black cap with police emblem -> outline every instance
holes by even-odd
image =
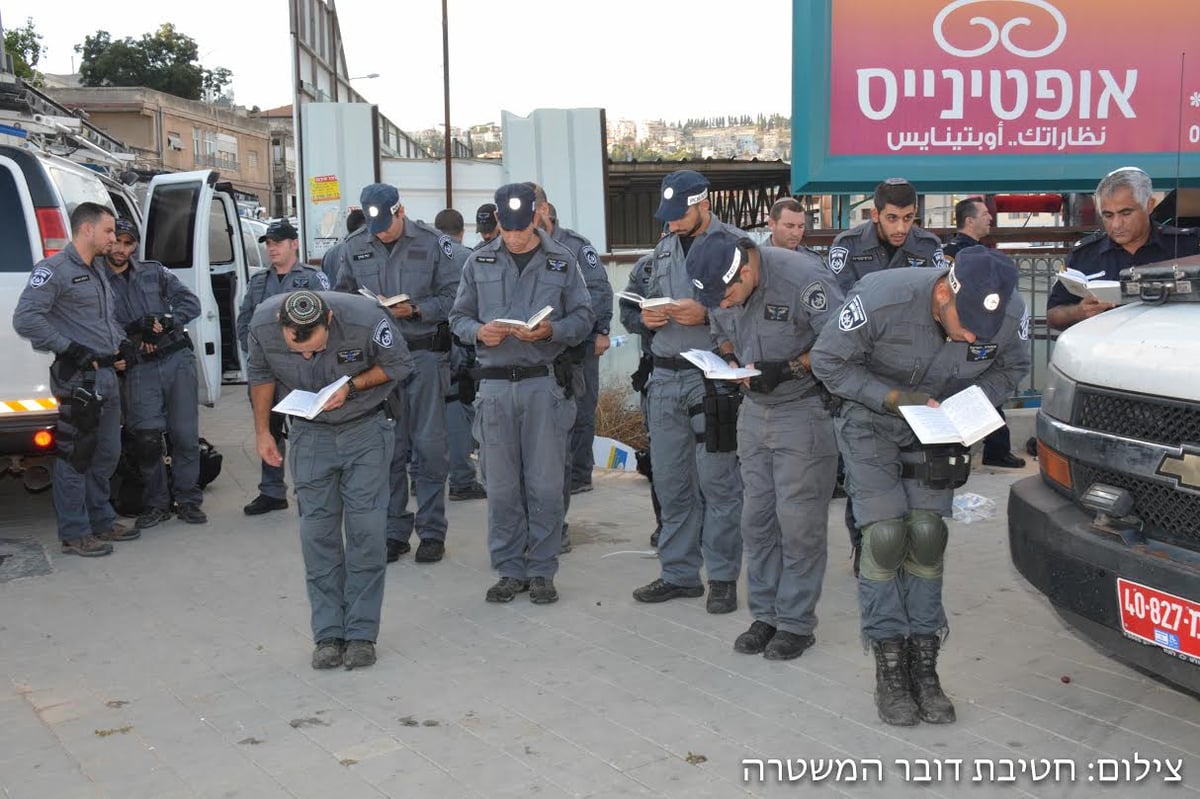
[[[261,243],[269,240],[278,241],[298,239],[298,232],[288,219],[281,219],[271,222],[268,226],[264,234],[257,239]]]
[[[667,175],[661,183],[660,204],[654,216],[658,221],[669,222],[677,220],[684,216],[690,207],[699,203],[708,197],[709,181],[700,173],[690,170],[678,170]]]
[[[326,319],[328,308],[323,299],[316,292],[303,290],[289,293],[283,301],[281,312],[281,322],[287,327],[308,327],[321,323]]]
[[[534,217],[535,195],[534,190],[530,183],[515,183],[502,186],[495,192],[495,200],[497,208],[496,214],[501,228],[507,231],[515,231],[524,230],[532,224]]]
[[[370,184],[363,188],[360,194],[360,200],[366,221],[369,234],[376,235],[388,229],[391,225],[394,217],[401,205],[398,189],[388,184],[376,183]]]
[[[497,227],[496,214],[497,206],[493,203],[486,203],[478,207],[476,214],[476,233],[480,234],[492,232]]]
[[[128,235],[135,241],[140,241],[140,234],[137,225],[129,219],[122,218],[115,221],[115,235],[118,237],[122,235]]]
[[[980,339],[991,340],[997,335],[1004,321],[1006,309],[1016,286],[1018,274],[1014,262],[1000,251],[977,245],[960,250],[947,276],[950,289],[955,296],[955,306],[960,324]]]
[[[709,308],[718,307],[724,297],[726,288],[735,278],[747,259],[742,249],[754,247],[752,241],[723,228],[701,236],[691,247],[685,261],[687,272],[698,292],[698,302]]]

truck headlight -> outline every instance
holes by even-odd
[[[1048,376],[1042,399],[1041,411],[1049,416],[1060,421],[1070,423],[1073,408],[1077,383],[1070,379],[1057,368],[1051,365],[1048,371]]]

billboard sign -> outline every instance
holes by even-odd
[[[794,7],[793,191],[866,190],[887,175],[904,174],[925,190],[976,190],[1035,189],[1091,189],[1102,174],[1126,163],[1142,166],[1156,178],[1174,177],[1178,158],[1188,183],[1200,181],[1200,52],[1185,55],[1200,13],[1193,0],[1162,0],[1133,15],[1128,6],[1084,0],[910,0],[898,8],[891,0],[856,0],[852,3],[796,0]]]

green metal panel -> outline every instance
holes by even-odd
[[[905,176],[924,193],[1038,191],[1093,191],[1101,176],[1120,166],[1136,165],[1150,174],[1159,189],[1173,188],[1177,179],[1182,186],[1200,187],[1200,155],[1187,133],[1200,133],[1200,110],[1193,106],[1183,121],[1183,153],[1109,152],[1101,154],[860,155],[848,156],[830,154],[830,137],[833,0],[793,0],[792,192],[825,194],[870,192],[884,177]],[[880,53],[888,53],[895,17],[872,19],[868,16],[856,18],[856,35],[876,38]],[[1143,14],[1129,18],[1129,25],[1143,24],[1146,29],[1125,44],[1133,50],[1154,45],[1153,27],[1167,24],[1162,15],[1149,5]],[[1180,127],[1179,113],[1168,107],[1144,123]],[[1171,86],[1172,96],[1178,97],[1180,77],[1179,73],[1144,76]],[[893,11],[902,16],[907,13],[905,4],[893,4]],[[1064,7],[1076,0],[1053,0]],[[940,120],[931,118],[927,124],[939,125]],[[1200,53],[1193,53],[1192,61],[1200,60]],[[1189,60],[1189,73],[1196,69]],[[848,4],[857,0],[837,0]]]

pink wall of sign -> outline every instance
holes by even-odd
[[[1083,0],[857,0],[832,3],[830,155],[917,155],[1167,153],[1200,153],[1200,2],[1196,0],[1148,0],[1142,4]]]

